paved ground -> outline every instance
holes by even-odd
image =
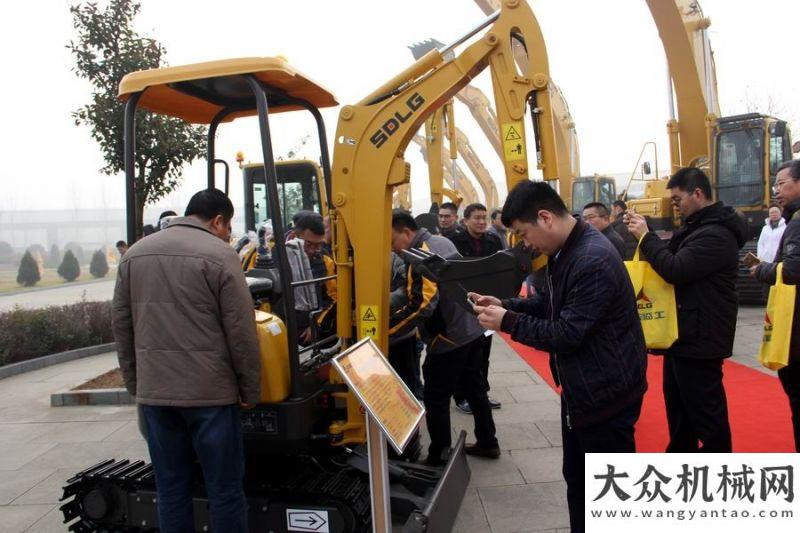
[[[0,522],[4,533],[27,531],[39,533],[65,532],[58,505],[62,485],[69,476],[102,458],[116,457],[147,458],[146,446],[137,432],[134,407],[49,407],[49,393],[70,387],[116,366],[115,354],[111,353],[60,365],[0,381]],[[565,488],[561,475],[561,446],[558,396],[501,339],[495,339],[491,370],[492,395],[503,402],[503,408],[495,413],[500,444],[504,451],[500,461],[471,460],[472,479],[454,531],[458,533],[568,532]],[[740,314],[735,355],[737,361],[753,367],[760,337],[763,309],[743,309]],[[471,418],[453,410],[454,431],[471,428]]]
[[[84,298],[88,301],[99,301],[110,300],[113,295],[113,291],[115,280],[91,282],[24,292],[0,296],[0,312],[10,310],[16,305],[29,309],[44,307],[51,305],[61,305],[79,302]]]

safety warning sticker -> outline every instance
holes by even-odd
[[[360,334],[359,338],[369,337],[376,341],[378,340],[378,325],[380,313],[379,306],[375,305],[360,305]]]
[[[524,128],[522,122],[516,121],[517,122],[505,123],[502,124],[502,135],[505,159],[507,161],[523,160],[526,159],[525,145],[523,137],[524,133]]]

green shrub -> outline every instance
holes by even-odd
[[[59,266],[57,272],[62,278],[69,282],[73,281],[80,276],[80,266],[77,259],[71,250],[67,250],[60,265]]]
[[[78,244],[74,242],[70,242],[65,245],[65,251],[67,250],[71,251],[81,265],[85,263],[85,257],[83,248]]]
[[[52,244],[50,251],[44,264],[46,268],[58,268],[62,260],[62,256],[61,252],[59,248],[56,244]]]
[[[108,263],[105,254],[102,249],[94,252],[90,264],[90,273],[95,278],[102,278],[106,276],[109,270]]]
[[[26,251],[21,260],[20,263],[16,280],[18,284],[28,287],[34,286],[41,278],[38,264],[34,259],[30,251]]]
[[[15,258],[15,253],[13,248],[8,242],[4,241],[0,241],[0,263],[13,263]]]
[[[113,342],[113,336],[111,328],[111,301],[106,302],[81,302],[76,304],[31,310],[16,308],[11,311],[0,313],[0,366],[36,358],[41,356],[84,347]]]

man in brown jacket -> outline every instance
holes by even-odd
[[[154,465],[158,494],[159,527],[162,532],[194,531],[192,501],[194,456],[200,460],[209,500],[212,531],[247,532],[246,503],[242,484],[244,460],[239,408],[253,406],[260,398],[260,362],[252,302],[236,252],[228,244],[233,205],[220,190],[207,189],[192,196],[184,217],[173,219],[168,227],[132,245],[119,265],[113,304],[113,326],[120,366],[127,388],[142,408],[150,455]]]

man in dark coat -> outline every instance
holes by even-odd
[[[464,230],[458,223],[458,207],[456,204],[449,202],[444,202],[439,208],[437,216],[438,216],[439,234],[451,240],[454,235]]]
[[[775,187],[776,199],[783,209],[783,216],[787,224],[778,248],[774,263],[763,262],[751,268],[751,274],[761,281],[771,285],[775,285],[777,264],[783,263],[782,274],[784,284],[800,285],[800,160],[791,160],[780,166],[777,173]],[[789,356],[789,365],[778,371],[779,378],[789,400],[791,410],[796,451],[800,452],[800,289],[796,295]]]
[[[548,184],[524,180],[510,192],[503,209],[503,223],[514,230],[525,242],[548,256],[547,289],[530,298],[517,298],[501,301],[493,297],[476,295],[478,318],[483,328],[503,330],[516,341],[550,352],[550,364],[554,379],[562,386],[561,402],[564,476],[566,483],[571,532],[584,532],[584,453],[635,452],[634,425],[638,419],[646,387],[646,351],[630,279],[619,255],[608,240],[590,225],[574,219],[557,193]]]
[[[622,238],[610,225],[610,218],[608,210],[605,205],[599,202],[593,202],[584,206],[582,215],[583,221],[593,226],[605,236],[617,250],[620,256],[624,261],[626,255],[625,244]]]
[[[488,213],[487,207],[479,203],[474,203],[467,206],[464,210],[464,230],[453,234],[450,239],[456,247],[459,253],[466,258],[477,258],[490,256],[504,249],[503,243],[496,234],[489,232]],[[483,360],[481,368],[482,377],[487,391],[491,390],[488,379],[492,341],[493,335],[485,335],[482,340]],[[454,398],[457,408],[466,413],[471,413],[471,409],[463,393],[463,389],[459,385],[454,392]],[[501,402],[489,397],[490,406],[494,409],[501,409]]]
[[[625,253],[624,258],[627,262],[632,259],[638,245],[638,240],[629,231],[623,219],[624,214],[627,212],[627,204],[621,200],[616,200],[612,205],[612,214],[614,219],[611,223],[611,227],[620,235],[625,245]]]
[[[732,446],[726,396],[722,380],[723,359],[731,356],[737,320],[738,302],[736,287],[739,263],[738,252],[747,239],[744,219],[731,208],[713,200],[709,179],[701,169],[688,167],[680,170],[671,177],[667,185],[673,202],[683,217],[683,224],[667,242],[648,230],[644,216],[630,213],[626,216],[629,231],[641,241],[640,253],[663,279],[674,286],[677,304],[679,338],[664,354],[664,393],[670,437],[666,452],[731,452]]]

